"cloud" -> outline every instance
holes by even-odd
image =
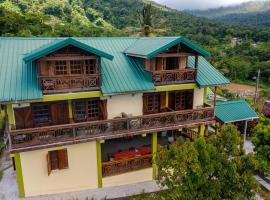
[[[243,3],[244,2],[251,1],[249,0],[153,0],[164,5],[166,5],[169,7],[174,8],[179,10],[192,9],[205,9],[214,8],[222,6],[226,6]]]

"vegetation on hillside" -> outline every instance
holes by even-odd
[[[0,35],[5,36],[134,36],[141,35],[142,25],[138,16],[138,11],[142,11],[145,0],[78,0],[74,1],[70,0],[46,0],[42,1],[38,0],[0,0]],[[206,19],[197,17],[165,7],[155,3],[151,3],[156,10],[151,25],[153,28],[153,35],[160,36],[177,36],[182,35],[211,52],[211,62],[217,67],[229,78],[234,81],[251,81],[257,68],[261,68],[264,83],[269,83],[269,76],[270,68],[269,64],[270,46],[270,31],[264,30],[217,24]],[[232,38],[237,38],[237,44],[235,47],[231,45]]]
[[[253,136],[252,140],[253,144],[255,147],[255,153],[259,162],[259,169],[262,174],[265,174],[270,175],[270,119],[264,118],[266,117],[261,117],[259,123],[255,129],[253,131]]]

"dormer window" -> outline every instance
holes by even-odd
[[[67,73],[67,66],[66,61],[55,61],[55,74],[58,75],[66,75]],[[51,62],[49,62],[49,65],[51,65]]]

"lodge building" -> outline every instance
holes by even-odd
[[[183,135],[187,137],[203,136],[207,126],[215,122],[215,108],[205,105],[206,87],[229,84],[228,80],[205,59],[210,56],[208,52],[192,43],[183,37],[159,37],[143,38],[135,37],[73,38],[16,38],[1,37],[0,42],[0,104],[4,105],[7,116],[7,124],[5,132],[8,139],[10,153],[15,167],[20,197],[24,197],[74,191],[142,182],[155,179],[158,172],[155,160],[158,145],[173,145],[179,135]]]

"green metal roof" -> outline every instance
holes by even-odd
[[[230,81],[226,78],[214,67],[204,58],[203,57],[199,57],[198,66],[198,68],[196,80],[197,84],[201,87],[213,86],[218,85],[225,85],[230,83]],[[188,59],[188,65],[190,68],[194,68],[195,64],[195,58],[194,56],[190,56]]]
[[[138,39],[135,43],[125,50],[124,53],[131,55],[143,57],[149,59],[151,59],[160,53],[171,47],[172,47],[180,43],[182,43],[189,47],[201,55],[206,57],[210,56],[210,53],[202,49],[194,44],[183,37],[167,37],[159,38],[149,37],[147,38],[142,38]]]
[[[89,45],[87,45],[73,38],[67,38],[65,39],[56,39],[50,43],[47,44],[37,49],[36,49],[29,53],[25,55],[26,56],[22,59],[26,62],[30,62],[36,60],[45,56],[60,49],[69,45],[72,45],[79,48],[91,53],[92,53],[101,57],[108,58],[106,59],[112,60],[113,58],[113,56],[107,53],[92,47]]]
[[[61,44],[69,44],[74,41],[83,48],[86,47],[91,47],[91,51],[97,49],[102,56],[101,59],[101,63],[102,67],[101,71],[102,81],[101,92],[105,95],[124,93],[128,92],[151,91],[155,89],[155,87],[152,81],[152,75],[143,69],[144,62],[142,58],[138,58],[130,57],[123,53],[123,52],[142,38],[134,37],[109,37],[87,38],[75,38],[71,39],[63,38],[30,38],[8,37],[0,37],[0,102],[12,101],[33,100],[42,98],[42,91],[40,90],[37,75],[37,67],[35,62],[24,62],[24,59],[28,61],[37,59],[40,55],[39,52],[43,52],[43,48],[45,49],[49,47]],[[203,58],[200,58],[197,79],[199,86],[220,84],[224,84],[228,82],[218,71]],[[151,38],[151,40],[161,43],[169,38]],[[219,82],[215,81],[219,75]],[[113,57],[113,61],[109,59]],[[171,39],[174,41],[175,37]]]
[[[251,120],[259,118],[258,116],[251,106],[244,100],[232,100],[234,101],[221,102],[217,102],[216,105],[216,109],[215,114],[217,119],[222,122],[225,123],[229,123],[236,122],[240,121]]]

